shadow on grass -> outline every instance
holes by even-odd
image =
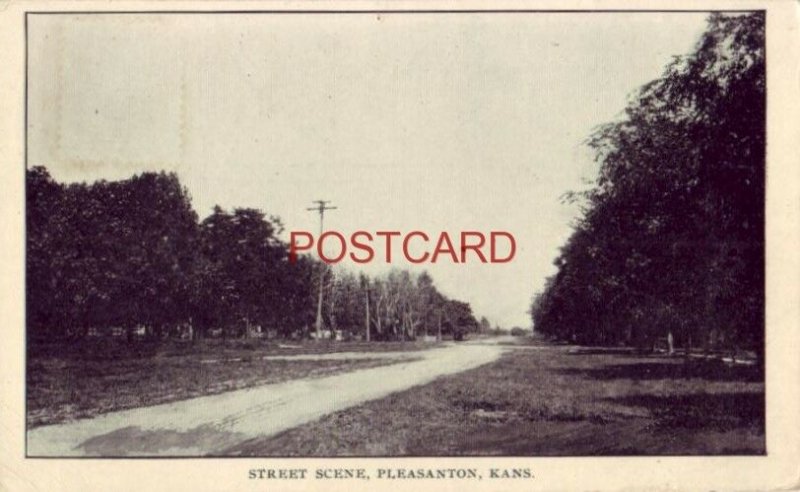
[[[628,356],[637,355],[637,349],[623,347],[615,348],[608,348],[598,347],[596,348],[583,348],[571,349],[567,354],[571,356],[594,355],[623,355]]]
[[[556,370],[561,374],[578,376],[605,381],[618,379],[643,380],[677,379],[682,378],[699,378],[712,381],[764,382],[764,375],[756,366],[734,365],[727,364],[721,361],[700,361],[692,360],[688,362],[678,359],[670,359],[660,358],[621,364],[615,363],[596,368],[565,368]]]
[[[692,430],[711,429],[722,432],[736,429],[751,428],[764,433],[765,421],[765,397],[763,392],[751,393],[697,393],[682,395],[663,396],[649,395],[632,395],[606,400],[621,404],[647,408],[656,420],[655,429],[687,429]]]

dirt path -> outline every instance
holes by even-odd
[[[441,376],[461,372],[496,360],[507,347],[479,341],[412,353],[421,359],[310,380],[296,380],[171,403],[105,414],[97,417],[68,423],[34,428],[27,433],[27,456],[179,456],[220,455],[226,449],[252,438],[271,435],[314,420],[324,415],[418,385],[427,383]]]
[[[328,360],[353,360],[376,359],[419,359],[417,354],[422,352],[412,351],[401,352],[399,351],[388,351],[386,352],[344,352],[322,353],[300,354],[268,355],[258,357],[257,360],[276,360],[299,361]],[[212,364],[226,362],[234,362],[242,360],[241,356],[233,358],[222,358],[205,359],[200,362],[203,364]]]

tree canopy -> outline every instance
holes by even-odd
[[[764,13],[731,15],[711,14],[707,29],[690,55],[677,57],[667,66],[662,76],[644,86],[630,101],[622,119],[600,126],[588,140],[601,167],[594,188],[573,196],[583,203],[583,214],[555,262],[558,272],[546,282],[544,290],[534,298],[531,311],[535,329],[540,333],[581,343],[651,345],[656,338],[672,333],[684,345],[698,344],[747,345],[763,355],[764,333],[765,82]]]
[[[326,327],[352,335],[388,340],[411,339],[422,333],[452,333],[472,330],[477,326],[468,304],[450,300],[437,290],[430,275],[397,270],[373,278],[344,271],[334,271],[312,257],[301,255],[296,262],[289,262],[287,245],[278,237],[284,228],[280,220],[255,209],[239,208],[229,211],[217,207],[201,222],[192,208],[190,197],[174,173],[143,173],[122,181],[66,184],[55,182],[44,167],[34,167],[27,172],[27,272],[26,295],[29,334],[32,339],[83,339],[90,331],[126,330],[130,338],[142,330],[156,339],[187,328],[194,338],[216,333],[222,336],[249,336],[256,326],[277,336],[307,336],[315,318],[319,281],[323,282],[324,297],[323,314]]]

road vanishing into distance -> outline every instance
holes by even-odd
[[[294,380],[152,406],[107,413],[91,418],[33,428],[27,432],[27,453],[28,457],[99,456],[112,457],[133,456],[223,456],[229,448],[251,439],[272,435],[315,420],[325,415],[419,385],[428,383],[439,377],[468,370],[494,361],[509,347],[497,344],[504,339],[491,339],[449,344],[444,347],[415,352],[393,353],[399,357],[420,357],[415,360],[402,360],[395,364],[365,369],[319,378]],[[287,356],[281,358],[345,358],[347,354],[330,354]],[[378,353],[359,353],[352,358],[392,356]]]

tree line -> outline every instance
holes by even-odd
[[[280,337],[307,337],[313,332],[320,279],[324,290],[323,317],[327,329],[372,340],[410,340],[424,334],[460,336],[484,326],[475,319],[469,304],[449,298],[437,290],[430,275],[397,270],[373,277],[330,268],[310,256],[300,255],[295,262],[288,262],[288,245],[279,238],[283,228],[280,219],[251,208],[237,208],[230,212],[215,206],[211,215],[200,221],[191,204],[190,196],[174,173],[143,173],[126,180],[63,184],[54,180],[45,167],[38,166],[27,170],[26,193],[27,248],[26,257],[26,303],[29,340],[80,340],[90,334],[121,332],[131,340],[142,332],[155,340],[176,335],[196,339],[209,336],[246,337],[260,332]]]
[[[692,54],[674,58],[661,77],[640,88],[618,120],[599,127],[588,140],[600,166],[598,180],[589,191],[567,195],[582,205],[582,215],[555,262],[558,270],[532,302],[531,312],[535,330],[557,339],[586,344],[610,345],[625,344],[647,348],[661,338],[691,350],[692,346],[754,349],[763,360],[764,336],[765,90],[764,13],[735,15],[712,14],[705,31]]]
[[[362,273],[357,276],[348,270],[328,270],[324,286],[324,324],[334,330],[349,330],[355,333],[361,332],[374,339],[391,340],[414,339],[421,335],[438,336],[442,334],[460,337],[469,332],[485,331],[488,321],[484,318],[478,323],[468,302],[449,299],[437,290],[430,275],[426,272],[416,275],[404,270],[394,269],[386,274],[372,278]],[[367,333],[366,326],[372,327]]]

